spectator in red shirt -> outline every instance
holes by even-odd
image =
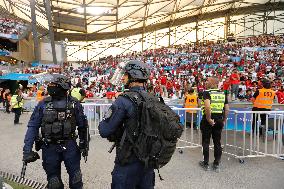
[[[234,69],[233,72],[230,77],[231,88],[232,100],[236,100],[234,99],[237,98],[239,88],[240,78],[239,74],[238,73],[237,69]]]
[[[282,85],[281,87],[276,93],[277,98],[278,102],[278,103],[283,104],[284,104],[284,88]]]
[[[226,78],[226,79],[223,84],[223,88],[225,95],[228,95],[229,93],[231,83],[230,82],[230,78]]]
[[[167,86],[167,76],[166,75],[162,75],[161,77],[160,75],[160,81],[162,93],[161,95],[164,97],[168,97],[167,89],[166,84]]]
[[[245,80],[246,89],[247,88],[248,88],[252,87],[252,83],[251,79],[249,79]]]

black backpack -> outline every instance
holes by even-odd
[[[122,95],[128,98],[137,105],[138,116],[137,123],[137,136],[126,136],[128,140],[132,143],[134,152],[138,159],[142,161],[146,168],[151,168],[158,169],[162,167],[167,164],[170,160],[176,148],[176,144],[178,140],[181,136],[183,131],[183,126],[180,121],[180,118],[169,106],[162,102],[156,97],[144,91],[138,92],[126,92]],[[127,133],[127,127],[125,133]]]

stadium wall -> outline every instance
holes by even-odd
[[[27,62],[31,62],[35,59],[34,54],[34,48],[32,36],[30,33],[28,37],[18,41],[18,52],[14,52],[12,53],[12,57],[17,58],[15,59],[21,60]]]

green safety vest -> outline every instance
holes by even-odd
[[[211,99],[210,101],[211,113],[212,114],[222,114],[224,109],[225,98],[225,94],[221,91],[220,91],[217,89],[210,89],[209,91]],[[203,112],[202,110],[203,115],[205,113],[204,104],[204,99],[203,99],[201,104],[202,106]]]
[[[11,98],[11,104],[12,108],[22,108],[24,103],[22,98],[21,97],[21,101],[18,101],[17,99],[18,95],[13,95]]]
[[[71,92],[71,96],[75,98],[80,101],[82,100],[82,95],[80,93],[81,88],[74,88]]]

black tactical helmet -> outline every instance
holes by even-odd
[[[141,62],[136,60],[132,60],[127,63],[124,68],[125,73],[129,74],[132,80],[132,81],[147,80],[149,77],[149,71],[145,64]]]
[[[263,87],[267,89],[271,88],[271,82],[267,79],[263,79],[262,82]]]
[[[56,84],[60,86],[65,90],[69,90],[71,87],[71,83],[70,79],[63,75],[59,74],[52,74],[52,80],[49,82]]]

